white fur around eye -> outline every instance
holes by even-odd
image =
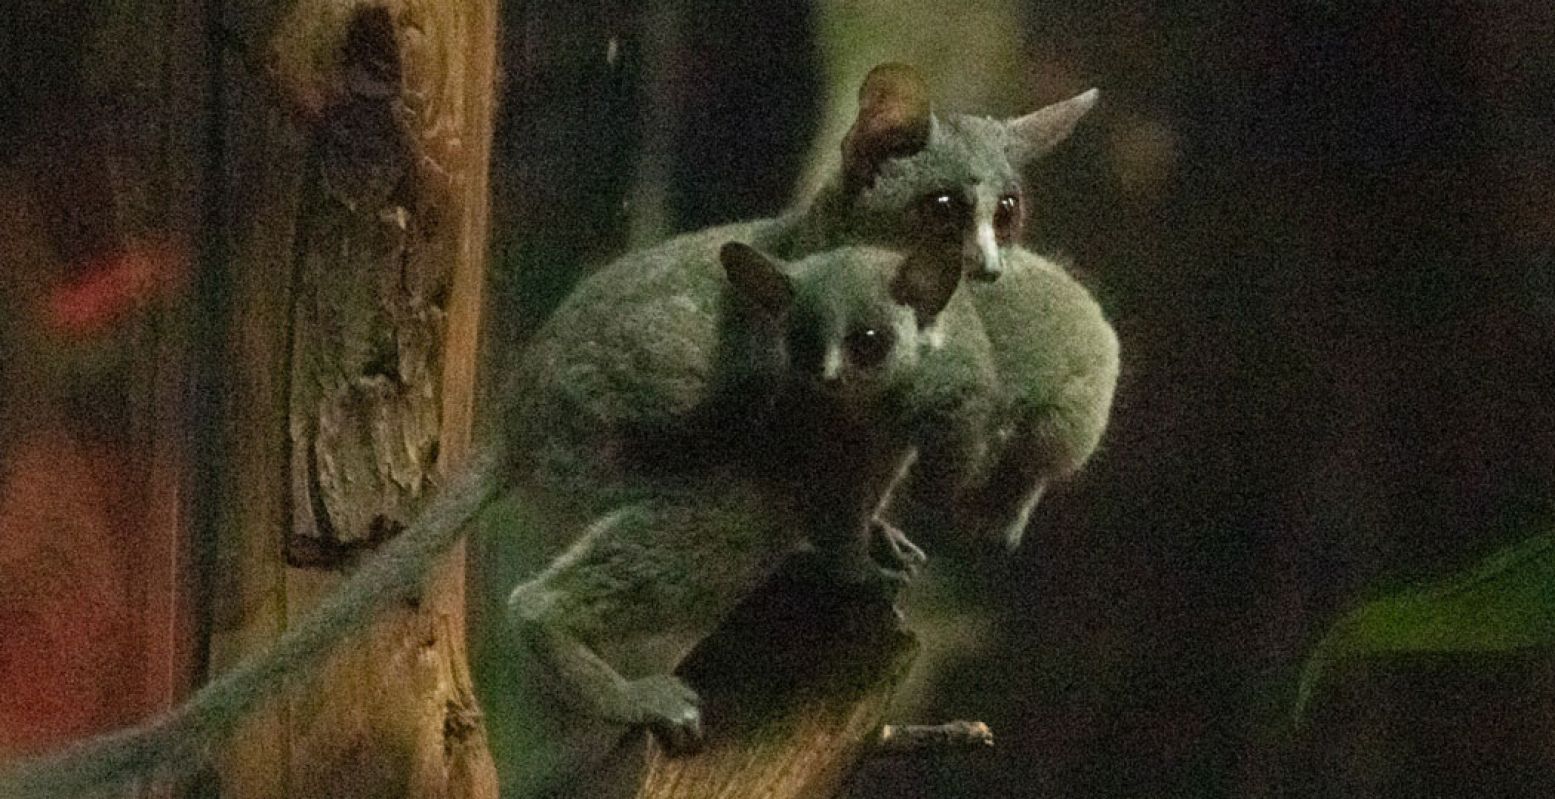
[[[920,340],[925,347],[930,350],[939,350],[945,345],[945,333],[943,327],[937,319],[920,331]]]
[[[845,361],[841,347],[833,344],[827,347],[823,358],[822,371],[822,377],[828,381],[840,377],[843,371]]]
[[[936,349],[941,345],[936,341],[943,338],[938,332],[938,326],[934,321],[923,327],[918,326],[913,312],[899,306],[897,315],[893,321],[899,357],[908,358],[908,363],[917,363],[917,353],[925,348]],[[912,346],[910,342],[917,346]]]

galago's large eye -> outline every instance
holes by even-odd
[[[923,226],[923,233],[939,237],[958,236],[967,216],[967,209],[963,200],[952,192],[946,191],[938,191],[922,196],[917,203],[916,214],[919,224]]]
[[[849,334],[844,341],[850,361],[857,367],[866,369],[875,367],[881,364],[889,353],[893,343],[893,336],[889,330],[872,328],[861,328]]]
[[[1018,237],[1022,222],[1021,199],[1018,194],[1012,193],[1004,195],[1000,198],[996,207],[993,221],[996,238],[1001,245],[1009,243]]]

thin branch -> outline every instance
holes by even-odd
[[[870,756],[893,756],[914,755],[930,752],[985,750],[994,746],[993,732],[985,723],[978,721],[956,721],[937,725],[885,725],[881,728]]]
[[[889,601],[878,593],[843,589],[802,562],[777,577],[698,648],[679,673],[703,697],[706,742],[695,755],[670,757],[653,745],[643,748],[640,736],[621,748],[596,784],[575,786],[570,797],[616,796],[622,769],[637,769],[635,796],[639,799],[735,799],[742,796],[769,799],[823,799],[834,796],[859,763],[874,748],[885,710],[919,648],[915,637],[900,627],[899,617]]]

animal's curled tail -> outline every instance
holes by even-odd
[[[198,768],[209,748],[230,733],[260,701],[277,693],[286,678],[311,670],[343,639],[366,625],[380,606],[413,596],[434,562],[460,538],[468,522],[496,495],[501,485],[500,457],[488,453],[472,460],[403,531],[383,545],[298,625],[287,631],[269,649],[248,656],[196,692],[185,703],[141,725],[84,740],[54,754],[13,764],[0,764],[0,799],[75,799],[108,794],[132,781],[177,776]]]

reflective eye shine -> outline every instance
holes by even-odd
[[[859,368],[871,368],[879,365],[884,361],[892,345],[891,334],[887,331],[870,328],[862,328],[849,334],[845,342],[849,358]]]
[[[966,215],[964,202],[953,193],[947,190],[941,190],[924,195],[918,202],[918,214],[921,223],[934,233],[946,235],[959,229]]]
[[[1021,199],[1019,195],[1011,193],[1001,197],[995,210],[994,219],[994,226],[996,235],[1000,244],[1007,244],[1018,236],[1022,220],[1021,211]]]

